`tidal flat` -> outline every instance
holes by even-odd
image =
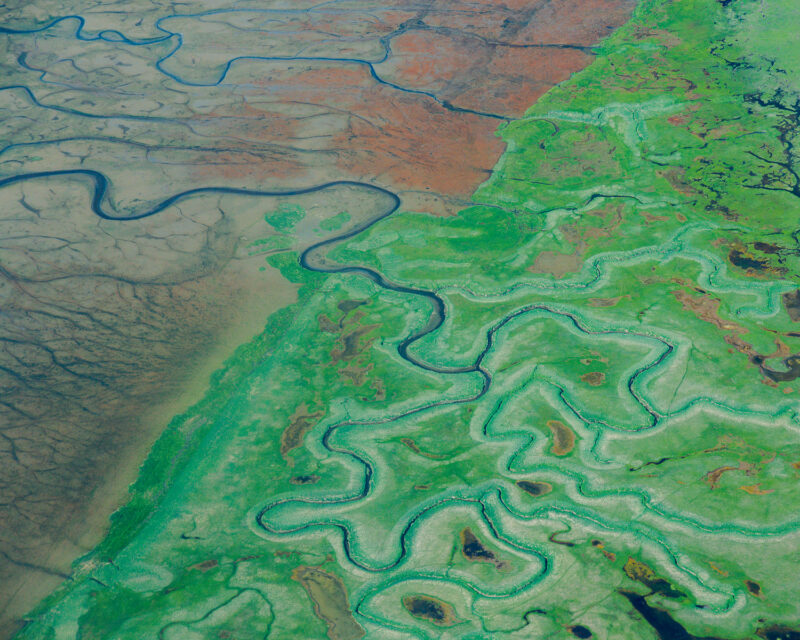
[[[62,554],[50,591],[29,613],[7,612],[5,629],[19,639],[264,638],[570,638],[746,640],[800,637],[794,559],[800,545],[797,486],[800,475],[798,276],[796,140],[800,99],[792,38],[800,17],[790,1],[643,0],[636,2],[599,2],[427,3],[424,7],[353,2],[317,5],[208,7],[189,15],[156,2],[136,16],[95,7],[80,17],[61,16],[44,0],[11,11],[7,32],[10,88],[0,93],[11,113],[31,104],[45,116],[33,126],[14,118],[0,160],[0,189],[9,204],[3,257],[16,333],[5,340],[15,429],[3,432],[11,466],[57,471],[78,484],[69,504],[84,504],[104,490],[118,497],[95,509],[99,529],[114,508],[106,533]],[[107,428],[119,405],[138,419],[152,409],[153,432],[130,449],[131,468],[147,454],[125,499],[120,493],[130,474],[113,486],[72,463],[97,447],[51,436],[47,421],[29,408],[53,396],[53,424],[85,408],[97,438],[135,433]],[[50,551],[54,533],[27,538]],[[53,513],[78,513],[55,497]],[[153,86],[182,96],[159,101]],[[16,562],[8,575],[38,570]],[[108,447],[108,470],[121,448]]]

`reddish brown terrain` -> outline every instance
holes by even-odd
[[[1,177],[36,171],[91,168],[110,177],[114,202],[131,212],[182,190],[211,185],[259,189],[300,188],[333,180],[356,180],[378,185],[400,194],[404,208],[452,216],[489,173],[504,150],[495,130],[504,121],[519,117],[540,95],[592,61],[592,46],[626,20],[636,0],[545,0],[396,2],[350,2],[317,13],[277,15],[269,28],[250,30],[247,14],[215,14],[202,19],[170,18],[162,27],[184,34],[184,46],[160,64],[170,77],[154,66],[170,49],[163,43],[134,50],[117,43],[77,41],[64,23],[49,29],[59,37],[13,36],[4,65],[9,84],[28,85],[39,104],[20,91],[2,94],[18,125],[7,142],[43,145],[11,147],[0,160]],[[124,499],[124,488],[170,415],[198,398],[208,374],[234,346],[260,330],[266,314],[292,300],[292,286],[248,258],[247,241],[271,233],[261,217],[267,206],[208,197],[137,222],[102,222],[89,210],[90,183],[75,177],[5,186],[0,262],[0,636],[10,634],[15,619],[67,575],[71,561],[99,540],[110,512]],[[121,30],[132,24],[99,7],[86,19]],[[8,15],[15,28],[46,22],[43,16],[20,9]],[[153,16],[147,12],[134,28],[145,31]]]
[[[241,61],[234,64],[225,79],[235,81],[243,101],[200,117],[213,117],[216,133],[284,146],[281,156],[254,163],[248,147],[224,162],[198,166],[196,174],[204,179],[246,177],[260,183],[303,184],[321,169],[317,156],[309,158],[308,150],[317,152],[330,161],[322,170],[325,175],[373,182],[402,194],[409,208],[427,206],[412,196],[425,191],[445,199],[466,199],[486,177],[504,149],[495,132],[501,122],[521,116],[539,96],[592,61],[592,46],[627,19],[635,0],[578,2],[541,0],[524,2],[430,2],[414,12],[406,3],[369,11],[369,28],[358,32],[374,45],[362,59],[343,43],[339,49],[328,43],[322,56],[373,60],[370,64],[353,61]],[[324,27],[346,39],[365,17],[361,2],[349,23],[340,16]],[[312,24],[306,24],[309,40],[317,41]],[[302,118],[287,112],[286,105],[295,105]]]

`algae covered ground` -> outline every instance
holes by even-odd
[[[388,189],[336,182],[294,197],[260,194],[269,233],[251,242],[250,251],[297,286],[297,301],[271,315],[262,334],[236,351],[213,377],[205,398],[173,420],[154,446],[124,507],[114,514],[107,538],[75,564],[68,580],[32,612],[17,637],[27,640],[251,639],[584,638],[647,640],[800,638],[797,555],[800,550],[800,236],[800,185],[796,154],[800,97],[795,39],[800,11],[792,0],[641,0],[629,21],[599,45],[592,64],[543,95],[521,118],[504,120],[497,131],[506,149],[490,176],[454,216],[416,211]],[[316,207],[337,191],[362,207]]]

